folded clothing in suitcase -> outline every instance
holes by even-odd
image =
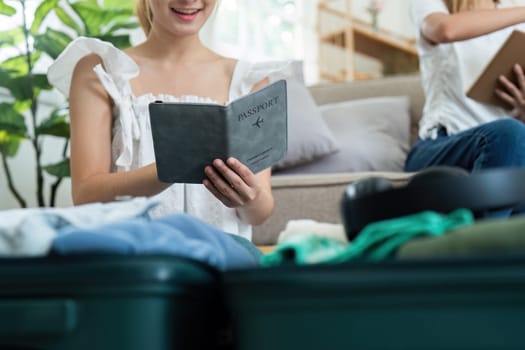
[[[87,350],[120,349],[125,350],[214,349],[223,324],[218,272],[204,264],[192,260],[170,256],[84,256],[0,259],[0,349],[50,349]]]
[[[451,349],[472,350],[511,350],[523,348],[523,321],[525,317],[525,255],[520,257],[434,260],[420,261],[390,261],[378,263],[355,262],[344,264],[299,266],[289,265],[255,270],[231,271],[224,273],[224,286],[227,305],[232,315],[234,336],[237,350],[340,349],[393,350],[447,350]]]

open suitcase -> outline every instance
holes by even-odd
[[[233,349],[237,350],[342,349],[377,350],[512,350],[525,348],[525,339],[522,335],[525,318],[525,244],[523,232],[525,217],[516,219],[473,228],[483,240],[468,241],[473,235],[468,228],[448,234],[438,241],[411,242],[411,246],[404,248],[405,256],[415,256],[423,251],[413,246],[425,247],[423,257],[374,263],[357,260],[347,263],[304,266],[291,265],[220,272],[196,261],[170,256],[79,256],[0,260],[0,349],[79,350],[89,349],[156,350]],[[443,257],[423,258],[441,247],[451,247],[461,255],[450,257],[451,249],[443,249]],[[502,255],[482,255],[484,247],[501,246]],[[454,235],[461,244],[454,245],[449,241]],[[477,246],[469,257],[462,255]],[[497,239],[505,230],[504,242]]]
[[[381,350],[448,350],[452,349],[471,350],[515,350],[525,348],[523,329],[525,318],[525,256],[499,258],[480,258],[415,261],[394,261],[378,263],[355,262],[348,264],[305,266],[283,266],[257,270],[227,272],[224,276],[226,302],[233,318],[233,332],[237,350],[340,349]]]
[[[216,271],[200,263],[186,259],[166,256],[80,256],[76,257],[55,257],[0,260],[0,349],[75,349],[124,350],[215,349],[223,322],[219,288],[219,277]]]
[[[226,272],[223,277],[226,306],[231,313],[236,350],[339,349],[382,350],[510,350],[525,349],[523,326],[525,322],[525,215],[501,219],[489,218],[467,225],[461,225],[443,235],[413,236],[381,262],[371,262],[366,256],[343,263],[299,266],[289,264],[302,254],[294,250],[285,250],[280,265],[264,269]],[[448,214],[458,208],[468,208],[481,217],[520,207],[525,203],[525,169],[498,169],[470,174],[461,169],[442,167],[418,173],[406,186],[394,187],[387,179],[371,178],[349,185],[343,196],[342,211],[347,237],[353,240],[349,247],[360,247],[359,238],[372,238],[370,249],[389,246],[405,234],[409,226],[420,225],[419,232],[429,232],[437,227],[447,227],[441,221],[432,219],[429,226],[422,225],[420,221],[404,221],[405,226],[384,221],[379,237],[365,237],[362,229],[371,223],[430,210]]]

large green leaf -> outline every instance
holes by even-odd
[[[96,2],[88,1],[82,1],[71,4],[75,11],[82,19],[85,25],[86,35],[91,36],[99,36],[106,31],[107,28],[110,28],[113,23],[128,22],[133,16],[133,12],[131,9],[113,8],[107,9],[99,7]]]
[[[84,34],[84,31],[80,25],[71,17],[67,11],[66,11],[61,7],[56,7],[54,11],[56,15],[60,20],[63,24],[70,28],[79,36]]]
[[[73,39],[72,37],[65,33],[61,31],[55,30],[51,28],[47,28],[46,32],[44,34],[36,35],[34,36],[35,40],[34,44],[35,48],[49,55],[51,58],[56,59],[59,55]]]
[[[122,30],[129,30],[133,29],[138,28],[139,24],[137,21],[132,21],[134,22],[122,23],[116,23],[110,26],[107,30],[105,34],[112,34],[117,31]]]
[[[0,63],[0,69],[5,71],[9,71],[12,76],[26,76],[29,72],[29,68],[26,55],[22,54],[22,55],[15,56],[7,59]],[[41,52],[32,52],[30,56],[31,64],[34,68],[35,63],[41,56]]]
[[[11,16],[17,13],[16,9],[6,4],[7,3],[3,0],[0,0],[0,15]]]
[[[16,112],[12,104],[3,102],[5,103],[0,103],[0,130],[2,130],[13,136],[18,136],[25,137],[27,133],[27,128],[25,124],[25,120],[24,116]]]
[[[0,87],[6,87],[6,83],[14,76],[16,72],[13,72],[10,70],[5,69],[0,66]]]
[[[43,169],[49,174],[59,178],[70,177],[70,165],[69,158],[67,158],[57,163],[44,166]]]
[[[18,27],[8,30],[0,32],[0,48],[7,47],[15,47],[17,46],[24,41],[24,35],[22,27]]]
[[[49,83],[46,76],[42,74],[37,74],[35,75],[15,76],[0,82],[0,86],[7,88],[15,99],[19,101],[24,101],[31,100],[38,97],[42,89],[43,90],[49,90],[53,88]]]
[[[23,100],[25,101],[19,100],[15,100],[14,104],[13,102],[13,107],[16,112],[22,114],[25,112],[30,109],[32,102],[31,100]]]
[[[134,9],[134,3],[133,1],[125,0],[104,0],[103,7],[106,8],[118,8],[132,10]]]
[[[43,0],[40,4],[35,11],[34,19],[30,29],[30,33],[34,34],[38,33],[38,29],[39,30],[42,23],[49,13],[57,6],[58,0]]]
[[[49,90],[53,89],[53,87],[49,82],[46,74],[34,74],[33,76],[33,80],[34,88],[37,88],[41,90]]]
[[[128,35],[120,35],[116,36],[108,35],[102,35],[98,37],[102,40],[110,42],[115,46],[121,49],[124,49],[130,47],[131,45],[130,39]]]
[[[0,130],[0,153],[4,154],[7,157],[13,157],[17,154],[20,144],[25,138],[17,135],[12,135],[8,133],[4,130]]]
[[[31,100],[33,95],[33,91],[29,82],[28,75],[22,76],[12,77],[6,80],[0,81],[0,86],[7,88],[13,97],[18,101],[22,101]]]
[[[63,113],[64,112],[58,110],[53,112],[49,118],[45,120],[37,127],[36,131],[37,135],[48,135],[66,138],[70,138],[70,127],[68,121],[68,115]]]

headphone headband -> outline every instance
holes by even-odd
[[[377,177],[365,179],[349,185],[344,193],[341,205],[343,219],[347,235],[351,239],[369,223],[392,218],[404,216],[427,210],[448,213],[459,208],[470,209],[477,218],[485,212],[495,210],[515,207],[525,203],[525,169],[521,168],[483,170],[460,176],[455,168],[443,167],[432,167],[418,174],[404,186],[393,188],[387,179]]]

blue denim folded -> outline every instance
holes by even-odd
[[[109,254],[132,255],[146,254],[153,255],[162,254],[180,256],[197,260],[212,266],[220,270],[224,270],[257,266],[260,257],[251,248],[255,248],[250,241],[240,242],[239,239],[187,214],[174,214],[154,219],[139,217],[115,222],[91,228],[81,228],[73,226],[66,227],[58,231],[57,237],[53,240],[51,248],[52,253],[60,255],[93,254]]]

